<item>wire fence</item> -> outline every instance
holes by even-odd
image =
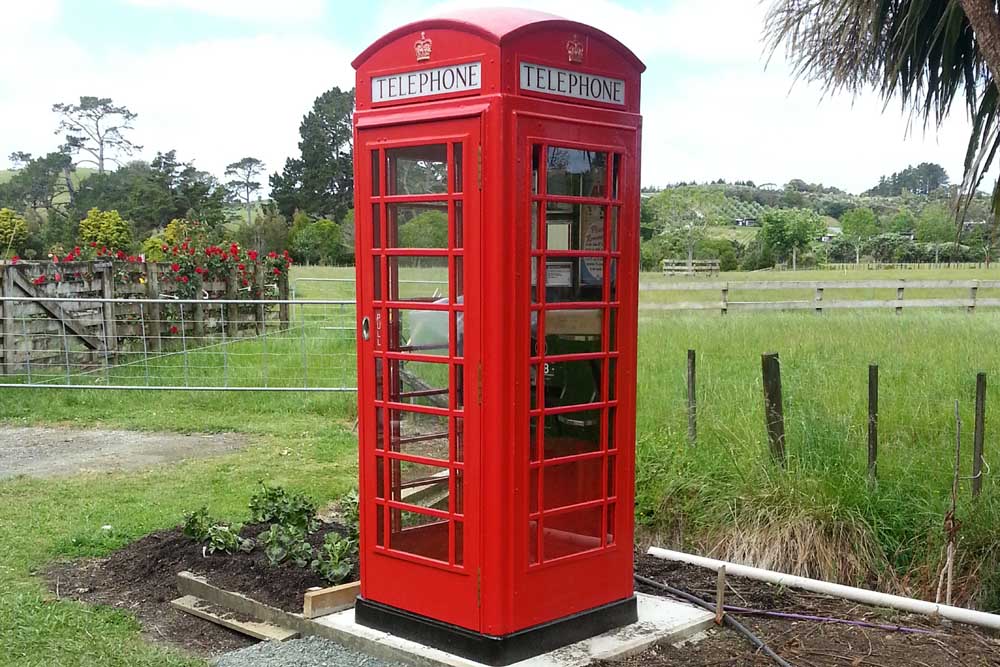
[[[3,370],[0,387],[29,387],[211,391],[307,391],[356,392],[355,302],[351,300],[280,300],[117,299],[54,297],[2,297],[3,315]]]

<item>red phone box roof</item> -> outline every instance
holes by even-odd
[[[360,109],[476,95],[515,94],[541,97],[577,104],[610,108],[637,113],[639,106],[639,76],[646,68],[633,52],[615,38],[592,26],[534,10],[507,8],[491,8],[460,11],[411,23],[389,32],[365,49],[352,63],[357,71],[357,104]]]

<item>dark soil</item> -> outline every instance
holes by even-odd
[[[1000,667],[1000,639],[976,628],[959,624],[945,625],[926,617],[866,606],[835,598],[774,586],[748,579],[728,577],[727,604],[760,610],[787,612],[932,630],[937,634],[912,634],[838,624],[737,615],[738,619],[794,667],[893,667],[907,665],[930,667]],[[765,656],[756,654],[753,645],[733,630],[722,628],[709,630],[707,638],[686,645],[657,647],[625,660],[606,664],[615,666],[670,667],[738,667],[774,664]],[[706,569],[664,561],[644,555],[637,555],[636,573],[694,594],[703,599],[715,601],[716,574]],[[664,594],[660,589],[638,585],[637,590],[652,594]]]
[[[311,587],[322,587],[330,585],[309,570],[288,565],[273,567],[268,564],[260,545],[249,553],[203,555],[202,546],[182,534],[179,527],[147,535],[105,558],[56,563],[47,573],[51,589],[59,596],[91,604],[109,605],[134,613],[140,621],[149,639],[172,644],[199,655],[212,655],[254,644],[255,640],[177,610],[168,603],[180,596],[176,587],[176,573],[186,570],[206,577],[210,583],[224,589],[238,592],[264,603],[292,612],[302,613],[303,593]],[[331,525],[322,527],[307,539],[315,548],[322,543],[327,533],[343,530],[337,526]],[[266,529],[266,525],[247,525],[241,532],[242,537],[255,537]]]

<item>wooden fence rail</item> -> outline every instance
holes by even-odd
[[[642,303],[639,309],[673,311],[696,310],[719,310],[723,315],[732,310],[769,311],[811,310],[818,312],[829,309],[871,309],[890,308],[899,313],[905,308],[963,308],[972,313],[979,307],[1000,307],[1000,294],[995,297],[983,297],[978,293],[984,289],[1000,289],[1000,280],[861,280],[857,281],[750,281],[669,283],[665,284],[645,283],[640,285],[640,293],[665,292],[719,292],[720,300],[688,301],[669,303]],[[740,301],[731,299],[731,292],[735,291],[812,290],[812,299],[764,301]],[[895,290],[895,298],[885,299],[830,299],[828,292],[860,289]],[[926,298],[905,299],[906,289],[937,290],[967,290],[968,297]]]

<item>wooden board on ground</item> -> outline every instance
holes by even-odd
[[[270,623],[259,623],[255,621],[241,621],[226,610],[219,608],[212,604],[192,595],[186,595],[170,601],[170,606],[197,617],[250,636],[263,641],[273,641],[282,642],[288,639],[294,639],[299,636],[298,632],[277,626]]]
[[[353,582],[336,586],[308,591],[304,594],[304,603],[303,616],[308,619],[312,619],[353,607],[360,590],[360,582]]]

